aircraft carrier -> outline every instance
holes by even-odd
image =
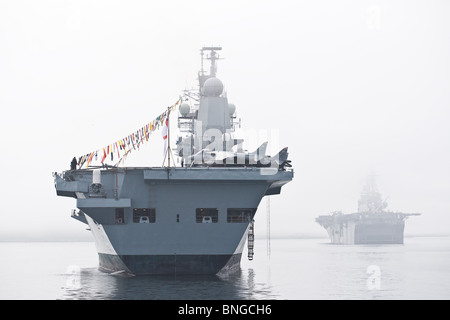
[[[382,199],[381,194],[377,191],[373,175],[369,176],[361,194],[358,204],[358,212],[347,214],[338,211],[328,215],[322,215],[316,218],[316,222],[325,228],[333,244],[404,244],[404,235],[405,221],[408,217],[420,215],[419,213],[404,213],[394,212],[386,210],[387,206],[387,202]]]
[[[72,217],[88,225],[94,239],[99,258],[99,269],[103,271],[136,275],[217,274],[238,270],[246,241],[250,238],[249,259],[253,258],[253,223],[258,206],[263,196],[280,194],[282,186],[294,179],[287,148],[283,148],[277,155],[271,156],[265,154],[267,142],[252,153],[243,149],[243,139],[234,138],[236,122],[236,106],[229,103],[221,81],[216,76],[219,47],[202,47],[201,52],[201,69],[198,74],[199,89],[184,92],[178,112],[178,124],[180,135],[176,141],[176,148],[170,149],[170,131],[166,151],[167,165],[156,167],[91,166],[87,168],[77,168],[53,174],[57,196],[75,198],[76,208],[72,210]],[[181,158],[181,166],[171,165],[171,156]],[[211,61],[209,74],[202,68],[205,60]]]

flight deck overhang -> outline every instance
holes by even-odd
[[[190,181],[194,180],[203,181],[211,180],[215,181],[219,180],[224,181],[289,181],[293,179],[293,171],[287,171],[279,170],[276,168],[257,168],[253,167],[235,168],[203,168],[151,168],[144,171],[144,180],[171,180]]]
[[[55,186],[57,195],[60,196],[72,197],[76,198],[76,192],[88,192],[89,188],[89,184],[87,182],[83,181],[69,180],[65,179],[61,176],[56,174],[54,174],[55,182]]]

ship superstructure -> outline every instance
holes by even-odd
[[[133,167],[105,166],[71,170],[54,174],[56,195],[75,198],[77,209],[72,210],[72,217],[88,225],[93,235],[99,258],[99,269],[109,272],[124,272],[136,275],[145,274],[215,274],[239,269],[242,252],[248,236],[253,240],[253,220],[259,204],[263,196],[279,194],[283,185],[292,180],[293,175],[286,147],[274,156],[266,156],[266,142],[255,152],[245,152],[242,148],[243,140],[234,138],[234,127],[237,123],[234,105],[229,103],[227,97],[223,92],[223,84],[216,76],[216,61],[221,47],[205,47],[201,49],[202,67],[199,76],[199,92],[185,92],[179,107],[178,127],[184,136],[178,137],[175,155],[181,158],[181,166],[171,166],[170,158],[173,154],[169,144],[166,154],[169,158],[168,165],[160,167]],[[203,70],[204,55],[211,63],[210,74]]]
[[[404,235],[405,221],[409,216],[421,215],[418,213],[407,213],[393,212],[386,209],[388,205],[386,201],[382,199],[381,195],[377,190],[375,183],[374,176],[370,175],[367,180],[359,199],[358,204],[358,211],[354,213],[344,214],[339,211],[333,212],[332,214],[319,216],[316,220],[320,225],[326,229],[332,243],[337,244],[404,244]]]

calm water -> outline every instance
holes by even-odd
[[[29,242],[0,242],[0,299],[162,299],[166,300],[203,299],[215,300],[226,299],[285,299],[292,300],[315,299],[406,299],[450,299],[450,237],[419,237],[405,239],[405,245],[370,245],[346,246],[332,245],[325,239],[271,239],[269,257],[266,240],[256,240],[254,261],[248,261],[244,250],[240,272],[223,278],[214,276],[142,277],[124,277],[108,275],[97,270],[98,259],[94,244],[89,242]]]

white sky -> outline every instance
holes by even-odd
[[[206,45],[223,46],[217,74],[224,83],[230,102],[235,104],[244,129],[279,135],[268,146],[274,150],[288,145],[295,172],[294,180],[283,188],[281,195],[271,197],[271,236],[296,235],[326,236],[326,232],[313,220],[316,216],[338,210],[348,213],[355,211],[365,177],[373,170],[377,175],[378,188],[393,211],[423,213],[408,220],[405,231],[406,235],[450,234],[450,217],[450,1],[285,1],[110,1],[0,1],[0,129],[2,181],[1,187],[0,240],[38,238],[91,239],[84,225],[70,218],[70,210],[75,207],[75,199],[56,196],[51,172],[67,170],[73,156],[80,156],[116,141],[152,120],[176,100],[183,89],[195,87],[200,61],[199,49]],[[125,165],[161,166],[163,143],[159,132],[155,132],[142,152],[131,154]],[[264,198],[256,217],[256,237],[264,237],[266,216]],[[261,134],[259,144],[268,139]]]

